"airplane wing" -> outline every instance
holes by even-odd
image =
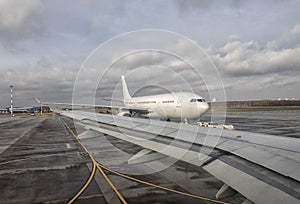
[[[142,114],[148,114],[151,112],[147,109],[143,109],[131,108],[124,108],[126,107],[122,108],[122,110],[127,111],[128,109],[128,111],[137,113]]]
[[[42,102],[38,99],[36,97],[36,101],[40,104],[52,106],[57,106],[64,107],[62,106],[75,107],[88,107],[99,108],[103,108],[116,109],[120,111],[118,112],[127,111],[132,112],[140,114],[147,114],[151,112],[147,109],[135,108],[129,108],[122,106],[113,106],[109,105],[93,104],[81,104],[67,103],[49,102]],[[120,102],[122,102],[118,100],[116,100],[114,101]],[[109,99],[104,99],[107,100]]]
[[[169,122],[157,121],[151,121],[139,118],[130,118],[114,115],[98,114],[79,111],[61,111],[60,115],[72,118],[87,130],[78,136],[82,143],[85,144],[86,139],[91,132],[100,132],[114,137],[140,146],[144,148],[141,152],[129,159],[128,163],[148,162],[168,156],[199,166],[224,183],[216,195],[217,198],[222,198],[233,194],[239,192],[247,198],[243,203],[296,203],[300,203],[300,140],[296,138],[291,138],[239,131],[222,130],[202,127]],[[92,152],[95,149],[87,149]]]

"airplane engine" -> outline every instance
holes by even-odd
[[[131,117],[130,113],[125,113],[121,116],[127,117]]]
[[[119,116],[130,117],[132,116],[130,112],[126,110],[126,111],[121,110],[117,115]]]

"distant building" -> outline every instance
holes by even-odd
[[[13,110],[14,113],[30,113],[41,112],[41,106],[36,106],[38,107],[14,107]],[[11,112],[11,108],[9,107],[10,108],[6,108],[0,109],[0,113],[2,114],[6,114]],[[47,112],[51,112],[51,109],[47,106],[42,106],[42,112],[46,113]]]
[[[41,112],[41,106],[36,106],[38,107],[32,107],[30,111],[30,112],[34,113],[35,112]],[[47,106],[42,106],[42,112],[51,112],[51,109]]]
[[[13,107],[13,113],[29,113],[30,111],[30,107]],[[11,112],[11,108],[8,108],[8,111]]]
[[[9,109],[7,108],[3,108],[5,109],[0,109],[0,113],[3,114],[9,113]]]

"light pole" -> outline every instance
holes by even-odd
[[[11,117],[13,117],[13,85],[10,85],[11,93]]]
[[[34,99],[40,104],[41,114],[42,116],[42,102],[37,98]]]

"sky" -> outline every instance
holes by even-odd
[[[121,89],[119,82],[121,74],[125,75],[131,94],[142,95],[160,93],[166,91],[189,91],[190,86],[194,92],[206,97],[209,101],[216,97],[217,102],[225,99],[219,96],[217,90],[225,90],[226,100],[245,100],[291,98],[300,99],[300,11],[300,0],[282,0],[250,1],[231,0],[227,1],[201,0],[158,0],[148,1],[134,0],[130,1],[104,0],[0,0],[0,107],[8,107],[10,102],[10,85],[14,85],[14,105],[19,106],[36,105],[34,97],[46,101],[71,102],[76,88],[76,96],[84,103],[86,98],[111,98],[114,94],[119,98]],[[117,61],[125,53],[134,52],[135,47],[146,49],[157,48],[159,39],[161,52],[152,52],[146,51],[126,56]],[[182,59],[190,59],[203,77],[197,78]],[[206,70],[215,66],[214,75],[223,82],[218,82],[208,77]],[[136,35],[135,31],[146,29],[162,30],[162,35],[141,32]],[[191,41],[196,43],[202,49],[203,53],[195,51]],[[205,64],[209,60],[203,58],[204,54],[211,61],[211,65]],[[184,83],[188,83],[189,88],[185,88]],[[123,35],[131,32],[135,33],[128,35]],[[164,35],[167,31],[170,37]],[[174,52],[180,57],[173,56]],[[171,52],[166,55],[165,50]]]

